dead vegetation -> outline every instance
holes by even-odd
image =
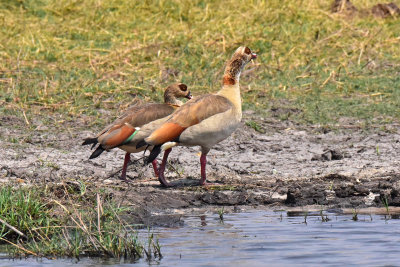
[[[392,18],[396,17],[400,15],[400,10],[398,6],[393,2],[389,3],[379,3],[371,7],[361,7],[357,8],[350,0],[335,0],[332,4],[331,8],[331,12],[336,13],[340,13],[344,14],[349,17],[360,16],[366,16],[371,15],[377,18]]]

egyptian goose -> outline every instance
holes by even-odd
[[[238,127],[242,117],[241,100],[239,82],[240,74],[246,64],[258,56],[247,47],[239,47],[227,63],[223,78],[223,86],[221,90],[214,94],[206,94],[195,98],[189,101],[178,109],[158,128],[147,137],[144,142],[139,143],[138,147],[147,143],[149,145],[154,147],[148,158],[148,163],[154,161],[161,151],[165,151],[163,159],[159,171],[159,181],[164,186],[170,186],[164,176],[165,167],[168,155],[173,147],[178,145],[187,146],[201,146],[201,155],[200,159],[201,167],[201,176],[200,185],[204,185],[206,180],[206,157],[211,148],[216,144],[230,136],[233,131]]]
[[[136,148],[137,142],[141,141],[146,135],[140,138],[138,134],[140,132],[142,127],[151,122],[156,121],[168,116],[184,103],[176,98],[184,97],[191,99],[191,94],[186,85],[182,83],[169,85],[165,90],[164,95],[164,103],[150,103],[131,107],[116,120],[105,128],[94,138],[86,138],[82,144],[83,145],[87,145],[92,144],[92,149],[98,142],[99,145],[89,158],[90,159],[96,158],[105,150],[109,151],[111,149],[117,147],[127,152],[126,153],[121,176],[121,179],[125,180],[127,167],[130,160],[130,153],[136,153],[144,150],[144,148]],[[155,174],[158,176],[157,161],[152,161]]]

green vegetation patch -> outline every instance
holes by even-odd
[[[99,119],[101,115],[100,109],[120,109],[125,107],[136,97],[146,100],[162,101],[162,88],[175,81],[187,83],[195,95],[207,92],[213,92],[220,89],[224,63],[239,45],[246,45],[259,54],[257,60],[246,68],[241,79],[244,107],[272,117],[274,107],[299,110],[297,112],[278,116],[279,119],[293,119],[301,122],[329,124],[335,123],[342,117],[349,117],[378,123],[396,121],[400,115],[399,87],[400,57],[400,35],[399,18],[377,18],[367,14],[350,16],[330,12],[331,1],[320,0],[310,1],[221,1],[183,1],[179,0],[163,1],[139,1],[119,0],[103,1],[41,0],[19,1],[2,0],[0,6],[0,112],[13,112],[20,115],[23,110],[29,119],[34,115],[57,112],[72,118],[85,114]],[[382,0],[361,0],[353,3],[360,9],[370,8]]]
[[[3,186],[0,190],[0,244],[8,245],[7,252],[12,256],[30,255],[41,257],[65,256],[78,258],[86,256],[122,258],[133,260],[143,257],[150,259],[161,257],[160,246],[152,234],[148,236],[147,245],[139,239],[136,230],[120,217],[126,212],[127,208],[117,206],[106,193],[96,193],[87,191],[85,186],[73,184],[65,185],[66,184],[49,188],[36,187],[24,188],[17,188],[9,186]]]

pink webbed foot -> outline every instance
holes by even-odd
[[[159,177],[158,176],[159,181],[163,187],[171,187],[172,185],[168,182],[166,180],[164,176],[164,175],[165,174],[160,172]]]

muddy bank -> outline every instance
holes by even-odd
[[[132,207],[131,215],[137,222],[149,224],[180,224],[179,214],[188,209],[210,209],[221,206],[270,208],[271,207],[295,207],[309,205],[325,205],[331,208],[353,208],[382,207],[385,201],[393,206],[400,206],[400,176],[399,165],[400,139],[399,126],[395,124],[367,130],[357,126],[357,122],[344,122],[334,130],[313,126],[302,126],[289,121],[281,122],[273,118],[261,119],[251,112],[247,112],[239,129],[228,139],[218,145],[208,155],[208,181],[217,185],[203,188],[196,185],[200,176],[199,155],[197,148],[176,148],[170,155],[171,160],[167,176],[176,187],[167,189],[160,187],[157,179],[153,177],[151,166],[143,167],[142,154],[131,157],[137,159],[128,169],[129,184],[119,180],[119,171],[123,162],[124,152],[117,149],[103,154],[95,160],[89,160],[90,149],[81,146],[82,139],[95,133],[98,129],[88,129],[86,119],[49,126],[42,124],[40,120],[34,121],[27,127],[24,121],[12,116],[0,117],[0,178],[2,182],[18,182],[18,184],[55,184],[68,181],[74,183],[81,181],[88,187],[103,187],[112,191],[113,197],[122,203]],[[263,133],[258,132],[244,123],[250,120],[255,121]]]

